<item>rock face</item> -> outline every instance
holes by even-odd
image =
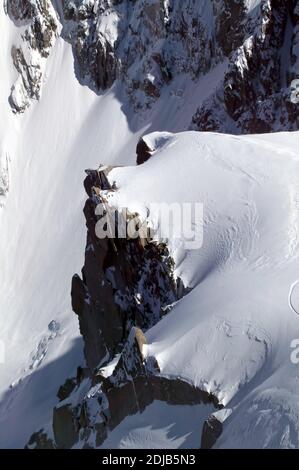
[[[231,40],[232,47],[236,47],[242,43],[246,33],[243,23],[246,17],[245,2],[237,0],[205,1],[192,0],[184,5],[178,0],[115,1],[101,0],[88,2],[64,0],[63,19],[65,37],[71,42],[77,67],[79,80],[97,90],[109,88],[117,78],[124,81],[127,92],[136,110],[148,107],[160,97],[162,87],[167,84],[176,76],[182,73],[187,73],[194,79],[204,74],[231,52],[227,39],[228,33]]]
[[[17,24],[26,25],[22,36],[22,44],[13,46],[11,53],[14,65],[19,75],[11,90],[11,94],[9,98],[13,112],[24,112],[29,105],[31,100],[38,100],[41,94],[42,78],[46,60],[58,34],[58,23],[56,13],[50,0],[7,0],[6,6],[7,12],[11,19]]]
[[[25,447],[27,449],[55,449],[55,445],[53,440],[47,436],[47,434],[41,428],[41,430],[33,434],[30,439],[28,443]]]
[[[212,71],[217,64],[228,60],[228,66],[224,78],[218,86],[198,109],[194,116],[190,115],[190,127],[194,129],[235,133],[251,133],[298,129],[298,112],[296,104],[290,98],[292,81],[298,77],[299,0],[284,2],[276,0],[261,0],[253,3],[248,0],[191,0],[183,4],[178,0],[85,0],[64,0],[55,12],[56,2],[31,0],[7,0],[7,11],[12,20],[19,24],[27,24],[22,44],[14,46],[12,53],[14,64],[20,75],[13,87],[10,101],[14,111],[23,112],[29,105],[31,99],[39,99],[45,61],[58,33],[72,45],[76,74],[79,81],[98,93],[111,87],[116,80],[123,82],[130,102],[135,111],[150,107],[159,99],[163,87],[167,86],[175,77],[185,73],[194,81]]]
[[[143,138],[141,138],[138,143],[137,146],[136,151],[137,157],[136,161],[137,165],[139,165],[146,162],[151,157],[152,151],[155,149],[150,148]]]
[[[176,29],[181,27],[183,19],[175,17],[176,23],[171,24],[167,2],[161,1],[138,1],[134,2],[126,1],[110,2],[106,0],[95,1],[84,4],[80,1],[72,2],[64,0],[64,18],[69,37],[73,47],[75,61],[78,67],[79,77],[82,81],[88,80],[89,85],[98,90],[105,89],[111,86],[117,77],[125,81],[127,89],[135,104],[136,108],[148,104],[159,97],[161,86],[171,79],[171,74],[169,61],[175,61],[170,52],[169,59],[165,56],[169,46],[161,46],[163,41],[168,40],[168,33],[173,29],[172,34],[177,34]],[[153,40],[162,42],[160,46],[152,48]],[[189,48],[187,56],[185,62],[191,61]],[[189,68],[191,67],[186,63],[179,66]]]
[[[262,2],[256,25],[251,34],[231,56],[229,66],[223,81],[213,95],[205,101],[193,117],[193,128],[199,130],[242,133],[263,133],[282,130],[298,130],[299,120],[297,103],[292,101],[291,90],[292,81],[298,78],[298,47],[299,5],[298,1],[281,2],[274,0]]]
[[[92,369],[105,361],[109,361],[116,353],[120,351],[132,327],[136,326],[145,330],[157,323],[163,314],[163,309],[177,300],[182,284],[180,280],[175,280],[173,276],[173,263],[165,244],[150,242],[146,229],[143,237],[130,238],[125,232],[123,238],[119,238],[121,226],[126,228],[129,223],[139,225],[137,214],[124,214],[111,212],[107,202],[109,191],[113,191],[106,177],[107,170],[98,172],[89,170],[84,185],[89,197],[86,202],[84,209],[87,228],[87,244],[85,254],[85,262],[82,271],[82,280],[78,275],[74,276],[72,283],[72,301],[73,309],[79,317],[80,330],[85,342],[85,353],[88,366]],[[98,238],[97,229],[101,223],[106,224],[106,220],[116,232],[116,238]]]
[[[201,448],[204,449],[211,449],[216,442],[220,435],[221,435],[223,427],[221,422],[215,417],[212,415],[208,418],[209,419],[205,421],[202,434],[201,444]]]

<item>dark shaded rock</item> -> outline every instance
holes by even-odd
[[[78,315],[80,316],[83,314],[85,301],[86,293],[86,292],[83,281],[81,279],[78,275],[74,275],[72,279],[71,293],[72,307],[73,311]]]
[[[53,413],[53,430],[56,444],[58,448],[63,449],[68,449],[72,447],[78,440],[78,419],[76,415],[76,409],[72,409],[70,405],[62,405],[64,406],[55,407]]]
[[[151,156],[154,149],[151,149],[148,145],[143,138],[141,138],[138,143],[136,148],[137,160],[137,165],[139,165],[145,163]]]
[[[163,376],[151,376],[151,384],[153,388],[153,393],[154,399],[164,401],[170,404],[181,405],[189,404],[190,405],[194,405],[202,403],[207,404],[212,403],[217,409],[221,409],[222,406],[214,395],[200,389],[178,378],[176,379],[168,379],[164,377]]]
[[[173,263],[165,244],[158,244],[150,241],[146,229],[142,237],[119,236],[121,227],[126,227],[128,222],[133,220],[138,227],[138,217],[134,214],[111,213],[108,204],[100,195],[100,189],[112,189],[107,178],[107,169],[97,171],[88,170],[84,185],[89,197],[85,204],[84,211],[88,232],[84,266],[82,270],[82,281],[77,275],[72,278],[72,307],[79,317],[80,330],[84,339],[84,349],[88,367],[92,369],[111,359],[115,353],[121,351],[133,325],[145,330],[155,324],[163,314],[163,308],[167,305],[171,304],[178,298],[178,285],[173,276]],[[103,217],[106,225],[116,229],[112,239],[106,233],[104,238],[98,238],[97,228]]]
[[[70,379],[58,390],[58,396],[62,400],[55,408],[53,414],[53,430],[56,448],[70,448],[76,443],[81,448],[91,448],[96,440],[98,446],[105,440],[109,431],[115,428],[126,416],[141,412],[155,400],[161,400],[171,404],[184,404],[213,403],[216,409],[222,407],[214,396],[198,389],[179,379],[172,380],[161,377],[158,363],[154,357],[144,358],[143,348],[146,343],[146,337],[143,332],[157,323],[175,301],[184,295],[184,286],[180,280],[175,280],[173,275],[174,263],[165,244],[152,242],[145,231],[145,238],[127,236],[122,238],[111,239],[107,237],[100,239],[96,233],[96,225],[103,215],[99,215],[98,206],[104,208],[110,222],[109,205],[100,192],[104,188],[113,191],[107,178],[107,168],[97,172],[88,169],[84,187],[89,195],[84,208],[87,230],[87,239],[84,265],[81,279],[76,274],[72,282],[72,305],[79,320],[80,331],[83,337],[87,368],[78,367],[76,379]],[[125,221],[139,223],[136,214],[125,213]],[[117,360],[107,376],[104,367],[113,359]],[[116,222],[118,231],[122,222],[120,215]]]
[[[8,13],[11,19],[18,21],[25,20],[29,20],[33,18],[34,17],[35,9],[33,4],[28,0],[7,0],[6,4]]]
[[[13,46],[11,53],[14,65],[19,74],[17,79],[11,88],[11,93],[8,99],[14,113],[23,113],[30,104],[31,100],[38,100],[40,97],[44,65],[44,61],[48,56],[58,34],[58,23],[52,3],[48,0],[7,0],[7,11],[9,15],[17,24],[21,22],[23,27],[25,22],[26,26],[22,34],[23,43],[17,47]]]
[[[28,443],[25,447],[25,449],[55,449],[56,447],[54,441],[48,437],[48,435],[44,432],[43,428],[37,432],[33,433],[28,442]]]
[[[104,190],[111,189],[111,187],[107,177],[107,173],[109,170],[109,166],[106,171],[100,171],[91,169],[85,170],[85,171],[87,175],[84,181],[84,187],[87,194],[90,198],[92,195],[92,189],[93,187],[97,187]]]
[[[76,379],[77,385],[80,385],[82,381],[90,376],[90,372],[88,368],[79,366],[77,369]]]
[[[299,59],[296,52],[299,38],[299,26],[298,17],[299,5],[297,1],[285,2],[271,0],[267,2],[262,2],[257,17],[257,23],[252,23],[252,34],[231,54],[229,66],[224,78],[213,95],[204,102],[197,111],[192,120],[192,128],[202,131],[213,131],[245,134],[258,133],[265,133],[282,130],[295,130],[299,128],[299,109],[297,105],[291,102],[291,91],[290,87],[293,79],[298,77],[298,67]]]
[[[156,98],[156,99],[160,97],[160,92],[159,87],[155,85],[152,81],[147,78],[145,78],[141,86],[142,89],[148,97]]]
[[[204,423],[202,434],[201,443],[201,449],[211,449],[216,442],[217,440],[220,436],[222,432],[223,426],[221,422],[215,417],[212,414]]]
[[[244,38],[244,32],[246,29],[246,15],[247,11],[244,2],[241,0],[223,0],[223,2],[219,2],[218,5],[214,3],[214,12],[216,20],[216,38],[221,48],[226,56],[229,56],[231,52],[241,45]]]
[[[77,379],[73,378],[68,378],[62,386],[61,385],[57,393],[57,396],[61,401],[67,399],[65,398],[69,397],[72,392],[75,388],[77,384]]]

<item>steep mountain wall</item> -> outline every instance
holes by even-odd
[[[31,99],[39,99],[43,80],[44,64],[58,34],[71,44],[74,58],[74,69],[80,83],[89,87],[97,93],[102,93],[118,80],[125,84],[126,92],[135,111],[144,110],[154,105],[161,95],[163,89],[182,74],[187,74],[194,82],[211,71],[219,63],[228,60],[228,69],[222,82],[198,108],[194,116],[190,115],[190,125],[193,129],[234,133],[254,133],[298,129],[298,112],[296,104],[291,99],[292,81],[298,77],[298,1],[261,0],[253,5],[246,0],[190,0],[183,2],[176,0],[93,0],[63,0],[62,5],[58,2],[27,0],[7,0],[7,10],[12,20],[24,28],[22,44],[15,46],[12,50],[12,59],[20,76],[13,86],[10,99],[12,108],[15,112],[22,112],[29,106]]]
[[[295,1],[271,1],[262,2],[260,13],[255,18],[253,31],[237,49],[232,54],[227,72],[223,81],[214,94],[204,102],[193,117],[193,128],[197,130],[244,133],[264,133],[283,130],[297,130],[299,125],[297,100],[292,100],[292,82],[298,78],[298,57],[299,3]]]
[[[84,207],[87,229],[87,243],[85,253],[85,262],[82,272],[82,279],[77,275],[73,277],[72,286],[72,301],[73,309],[79,318],[80,329],[85,342],[85,353],[87,365],[92,369],[110,361],[122,348],[132,327],[136,326],[144,330],[149,328],[159,321],[163,313],[163,309],[175,302],[184,291],[184,287],[180,279],[174,279],[173,272],[173,261],[170,256],[166,244],[150,242],[146,232],[142,238],[138,237],[130,238],[128,234],[118,239],[121,224],[133,223],[138,225],[137,214],[119,214],[115,215],[109,205],[109,192],[113,191],[106,177],[107,170],[94,171],[90,170],[84,184],[89,197]],[[110,214],[111,209],[111,229],[116,231],[115,238],[98,238],[96,231],[97,225],[106,214]]]

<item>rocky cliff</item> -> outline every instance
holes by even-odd
[[[290,99],[292,82],[298,77],[298,0],[285,1],[269,0],[254,2],[247,0],[190,0],[183,2],[176,0],[63,0],[62,4],[48,0],[7,0],[7,11],[13,21],[25,27],[21,44],[13,47],[12,58],[19,75],[13,87],[10,99],[12,108],[15,112],[22,112],[28,107],[32,99],[39,99],[41,91],[45,62],[58,34],[71,44],[74,58],[75,72],[80,83],[88,86],[97,93],[101,93],[118,81],[123,83],[130,102],[135,111],[147,109],[155,104],[161,95],[162,89],[180,75],[185,74],[195,82],[213,70],[218,63],[228,63],[224,78],[215,92],[211,90],[210,95],[199,107],[194,116],[190,115],[190,127],[201,130],[214,130],[232,133],[251,133],[298,129],[298,113],[296,104]]]
[[[146,330],[158,322],[167,306],[172,304],[183,293],[184,288],[180,279],[173,279],[173,262],[165,244],[150,241],[146,228],[141,236],[131,238],[126,233],[122,238],[118,237],[119,233],[112,234],[116,238],[98,238],[96,231],[97,225],[104,215],[109,215],[111,226],[116,224],[116,232],[120,232],[120,226],[127,223],[138,224],[138,215],[109,212],[109,192],[116,190],[111,188],[106,176],[108,169],[97,171],[89,170],[84,185],[89,197],[86,202],[84,209],[87,228],[87,242],[85,254],[85,262],[82,272],[82,280],[78,275],[74,276],[72,283],[72,301],[73,309],[79,318],[80,329],[85,341],[85,353],[87,364],[91,369],[111,360],[116,353],[120,352],[133,326]]]
[[[12,60],[16,70],[19,74],[16,82],[12,85],[11,94],[9,98],[13,112],[24,112],[26,108],[30,105],[31,100],[38,100],[41,94],[42,80],[47,58],[58,34],[58,23],[56,13],[50,0],[7,0],[5,3],[5,10],[13,22],[23,30],[21,36],[22,40],[20,44],[13,45],[11,52]]]
[[[253,31],[231,55],[228,69],[223,81],[215,93],[204,102],[193,117],[193,127],[197,130],[244,133],[264,133],[282,130],[297,130],[299,125],[297,100],[292,100],[292,82],[298,78],[298,43],[299,21],[299,3],[295,1],[279,1],[272,0],[261,3],[260,11],[252,25]]]

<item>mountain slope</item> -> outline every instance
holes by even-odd
[[[179,132],[188,128],[235,133],[298,130],[298,106],[290,100],[290,85],[297,76],[298,2],[257,1],[187,1],[182,9],[179,1],[138,0],[134,2],[102,0],[92,1],[6,0],[0,8],[0,29],[2,33],[0,104],[0,340],[6,355],[0,365],[0,447],[23,447],[33,433],[43,428],[52,437],[52,409],[58,404],[57,391],[67,378],[74,376],[77,366],[84,366],[83,343],[71,304],[71,279],[84,263],[85,230],[82,212],[85,198],[82,183],[85,168],[98,168],[99,164],[131,166],[112,170],[109,177],[120,188],[113,196],[115,204],[128,204],[142,214],[145,202],[200,200],[207,209],[204,244],[201,250],[186,252],[178,241],[169,245],[176,261],[176,273],[192,291],[174,307],[171,312],[147,333],[146,355],[156,358],[163,377],[180,376],[210,393],[233,412],[224,422],[222,435],[215,446],[297,447],[296,366],[289,361],[290,343],[296,333],[297,318],[288,306],[288,290],[296,278],[297,242],[297,133],[235,137],[213,134],[150,135],[147,140],[156,148],[154,157],[140,167],[134,167],[139,136],[155,131]],[[190,348],[183,355],[180,335],[186,339]],[[200,430],[194,430],[196,438],[199,443]]]
[[[53,430],[47,435],[60,447],[110,446],[135,448],[149,446],[147,440],[166,439],[165,446],[184,446],[186,441],[177,433],[174,442],[164,430],[171,424],[172,405],[197,404],[199,413],[210,422],[215,419],[222,431],[211,438],[215,447],[298,448],[297,363],[291,357],[299,319],[289,306],[290,289],[298,275],[298,159],[297,150],[299,133],[238,137],[211,133],[185,132],[180,134],[154,133],[143,138],[151,150],[151,157],[143,165],[111,168],[107,176],[112,188],[98,188],[90,200],[97,194],[105,200],[110,209],[127,207],[131,214],[138,212],[142,220],[158,229],[159,204],[203,203],[203,218],[193,218],[193,230],[199,240],[203,228],[203,244],[189,245],[188,238],[170,233],[167,243],[175,263],[175,273],[191,291],[176,301],[166,315],[143,335],[133,328],[124,342],[119,341],[117,353],[98,360],[98,367],[90,366],[90,356],[86,354],[88,368],[80,379],[75,379],[73,388],[64,395],[54,409]],[[91,275],[90,254],[105,246],[91,236],[94,224],[91,213],[85,210],[89,235],[87,240],[85,264],[82,272],[85,292],[82,298],[83,306],[76,308],[85,342],[89,339],[82,322],[87,308],[90,322],[109,314],[101,298],[100,281],[95,291],[95,272]],[[110,264],[102,278],[102,285],[111,283],[117,304],[120,267],[111,258],[112,248],[108,249]],[[194,437],[195,446],[211,441],[205,426],[190,420],[189,431]],[[149,417],[150,410],[160,408],[164,411],[156,431],[145,432],[143,428],[154,423]],[[109,338],[101,326],[90,331],[102,341]],[[149,292],[158,300],[160,293],[155,293],[153,279],[148,275]],[[121,245],[115,242],[118,257],[122,257]],[[90,310],[98,292],[100,303]],[[136,295],[145,296],[145,291],[141,288]],[[73,293],[73,303],[80,301]],[[67,424],[73,433],[66,432]],[[39,445],[36,439],[30,445]],[[152,179],[156,184],[153,192]]]
[[[98,96],[88,88],[79,84],[74,73],[71,47],[59,37],[55,43],[45,66],[41,97],[21,114],[13,114],[8,99],[11,87],[17,76],[10,55],[11,47],[21,41],[22,28],[16,26],[0,8],[1,29],[5,40],[0,58],[3,71],[1,90],[2,118],[0,126],[1,163],[8,158],[9,190],[1,200],[3,206],[0,210],[1,235],[0,240],[0,257],[1,339],[5,348],[5,364],[0,363],[1,373],[0,387],[2,396],[0,417],[1,421],[0,441],[1,447],[23,447],[32,433],[51,419],[52,409],[57,400],[56,394],[59,387],[82,361],[82,346],[76,339],[80,336],[76,319],[72,313],[70,293],[72,275],[79,271],[83,262],[85,238],[84,221],[82,211],[85,197],[81,182],[86,167],[97,167],[100,163],[115,164],[134,163],[136,145],[140,135],[147,131],[162,128],[177,130],[189,119],[193,103],[177,118],[177,112],[185,101],[190,103],[195,85],[186,92],[186,97],[169,99],[168,89],[154,109],[142,115],[135,114],[126,102],[126,95],[121,84],[116,84],[112,89]],[[60,331],[53,341],[48,339],[51,335],[48,326],[53,320],[60,324]],[[42,407],[33,407],[31,400],[34,393],[34,403],[41,403]],[[174,91],[181,86],[182,80],[173,84]],[[45,375],[33,374],[41,368],[45,369]],[[47,399],[44,394],[45,383],[49,389]],[[48,375],[46,371],[48,364],[52,372]],[[23,426],[15,426],[20,420]],[[216,74],[213,81],[220,79]]]
[[[9,117],[11,123],[7,129],[3,121],[1,126],[6,135],[1,141],[2,152],[9,154],[11,160],[9,165],[10,185],[0,216],[1,221],[0,254],[1,340],[5,343],[6,356],[5,363],[1,365],[1,390],[4,396],[1,406],[1,447],[23,447],[32,432],[46,421],[56,400],[56,392],[66,376],[73,372],[82,358],[82,346],[76,341],[76,348],[56,369],[57,373],[41,377],[32,373],[35,369],[33,357],[44,337],[49,337],[48,325],[53,319],[60,324],[60,334],[46,345],[47,354],[38,367],[43,367],[56,361],[73,347],[73,340],[79,336],[77,322],[72,313],[70,294],[71,277],[83,263],[85,236],[82,209],[85,195],[82,189],[82,176],[86,166],[97,166],[106,157],[108,161],[117,161],[117,150],[113,133],[123,134],[123,139],[119,141],[119,153],[125,161],[122,145],[130,147],[131,132],[117,102],[112,94],[100,100],[85,88],[79,86],[72,72],[72,59],[68,45],[59,41],[46,70],[48,77],[40,103],[22,116]],[[33,406],[24,407],[24,397],[21,386],[7,392],[9,385],[28,375],[34,389],[35,403],[44,402],[44,386],[50,386],[50,391],[42,412]],[[2,99],[8,108],[7,97]],[[12,408],[6,406],[12,399]],[[111,134],[111,141],[104,137]],[[23,426],[15,426],[20,420]]]

